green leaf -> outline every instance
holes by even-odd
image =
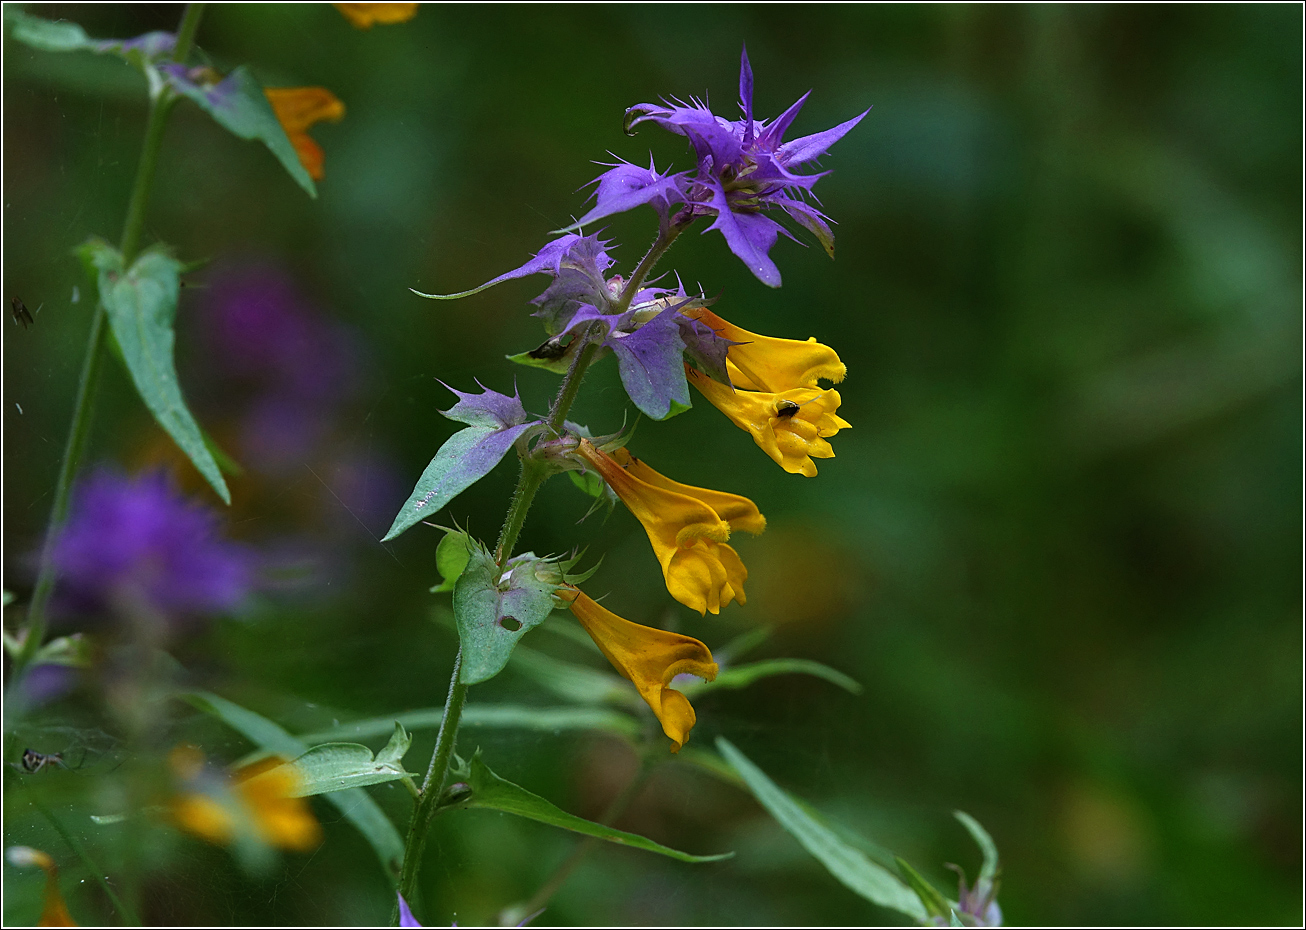
[[[357,743],[331,742],[315,746],[288,764],[294,768],[299,776],[298,785],[292,796],[305,797],[399,780],[412,777],[397,761],[383,760],[380,754],[374,757],[372,751],[365,746]],[[254,780],[267,777],[277,768],[256,776]]]
[[[393,734],[387,744],[376,756],[377,764],[399,765],[412,743],[412,737],[406,731],[400,722],[395,721]]]
[[[924,920],[928,915],[917,897],[896,875],[871,861],[864,853],[845,842],[827,826],[815,818],[773,782],[741,752],[722,736],[716,739],[717,748],[748,785],[749,789],[762,806],[845,886],[875,904],[896,910],[918,921]]]
[[[456,582],[453,595],[453,608],[462,650],[461,682],[470,685],[485,681],[495,676],[505,667],[514,648],[525,633],[539,625],[554,609],[555,584],[541,578],[537,568],[545,560],[535,559],[529,553],[514,558],[501,573],[492,555],[478,543],[470,554],[468,565]]]
[[[952,913],[952,907],[942,894],[901,857],[895,857],[895,862],[908,884],[916,894],[931,917],[946,918]]]
[[[538,368],[560,375],[565,375],[569,370],[572,360],[570,354],[551,358],[535,358],[530,351],[504,357],[508,360],[524,366]],[[423,294],[419,296],[432,296]]]
[[[573,703],[590,705],[609,703],[638,708],[643,704],[632,684],[619,676],[587,666],[558,659],[525,646],[518,646],[511,658],[512,668],[563,699]]]
[[[627,715],[606,709],[587,707],[541,707],[511,704],[482,704],[472,703],[464,708],[460,726],[499,729],[521,729],[552,733],[592,730],[632,737],[639,732],[639,723]],[[381,736],[391,731],[396,722],[411,730],[438,729],[443,719],[443,708],[430,708],[350,722],[330,729],[303,734],[298,738],[304,743],[311,745],[345,739],[364,739]]]
[[[688,696],[714,690],[743,688],[760,679],[774,675],[800,673],[822,678],[854,694],[861,694],[862,688],[860,684],[845,674],[815,661],[798,658],[776,658],[727,668],[719,673],[713,682],[695,682],[687,684],[680,689]]]
[[[595,472],[568,471],[567,474],[571,482],[584,493],[593,498],[601,498],[608,489],[606,482]]]
[[[999,869],[999,859],[997,847],[990,835],[973,816],[957,809],[954,814],[957,820],[961,822],[981,849],[983,860],[977,884],[984,882],[992,883],[996,879]]]
[[[230,494],[199,427],[184,402],[174,362],[174,324],[179,294],[179,262],[156,248],[145,252],[124,272],[121,253],[101,240],[93,238],[79,249],[98,271],[97,288],[127,369],[142,399],[160,425],[187,456],[224,502],[230,504]]]
[[[640,836],[611,828],[568,814],[546,800],[496,775],[482,762],[479,749],[471,760],[466,780],[471,793],[456,806],[497,810],[607,841],[663,855],[686,862],[711,862],[733,857],[733,853],[704,856],[698,856],[672,849]]]
[[[92,658],[92,644],[83,634],[77,633],[50,640],[37,651],[31,662],[32,666],[48,664],[82,668],[90,667]]]
[[[175,34],[159,31],[147,33],[131,39],[119,40],[95,40],[90,38],[80,25],[66,21],[54,21],[26,14],[10,3],[4,6],[4,20],[11,25],[11,35],[15,40],[34,48],[51,52],[89,51],[102,54],[115,54],[144,71],[150,68],[157,61],[172,53],[175,43]]]
[[[278,120],[260,84],[246,66],[240,66],[216,84],[196,83],[188,78],[182,69],[163,68],[164,78],[173,89],[194,102],[220,125],[241,139],[262,141],[295,181],[312,197],[317,197],[315,184],[300,161],[293,145]]]
[[[470,558],[475,543],[465,531],[440,527],[446,534],[437,546],[436,555],[436,566],[442,578],[442,583],[431,588],[430,592],[435,593],[452,591],[457,580],[465,569]]]
[[[337,807],[372,846],[392,884],[396,884],[402,865],[405,843],[392,823],[372,798],[359,787],[329,794],[325,799]],[[306,753],[309,747],[273,722],[215,694],[199,691],[177,695],[201,711],[218,718],[264,750],[288,758],[296,758]]]

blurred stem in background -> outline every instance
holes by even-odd
[[[454,663],[445,710],[432,758],[409,825],[399,888],[400,893],[411,906],[431,821],[437,813],[454,747],[468,686],[461,682],[462,652],[460,648]],[[547,467],[529,457],[525,457],[499,539],[495,549],[496,559],[501,568],[509,558],[538,490],[551,474]],[[556,433],[562,426],[578,393],[586,371],[598,350],[598,343],[590,341],[591,331],[579,337],[587,342],[577,354],[560,387],[548,417],[549,427]],[[679,235],[693,220],[692,215],[662,229],[626,284],[616,305],[617,312],[623,312],[657,262]],[[556,880],[559,886],[575,864],[571,864]],[[397,905],[391,923],[398,923]],[[615,818],[622,812],[618,809],[610,815]],[[586,847],[582,846],[576,861]],[[554,892],[549,888],[546,898]],[[635,783],[643,784],[640,776]]]
[[[53,551],[58,532],[66,519],[73,479],[84,452],[91,425],[94,397],[104,350],[106,314],[102,301],[96,299],[66,443],[54,491],[54,498],[43,544],[36,583],[28,612],[27,627],[21,648],[11,667],[10,688],[17,686],[45,638],[47,624],[46,612],[56,579],[53,563]],[[130,267],[137,255],[156,166],[168,115],[177,98],[171,90],[162,85],[151,88],[151,99],[143,147],[130,197],[120,245],[124,267]],[[180,25],[172,57],[177,63],[184,63],[193,45],[205,4],[192,3],[187,6]],[[6,720],[6,732],[12,724]]]

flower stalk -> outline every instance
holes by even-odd
[[[53,502],[40,558],[37,579],[28,611],[27,627],[22,646],[11,667],[11,687],[19,682],[44,641],[47,625],[46,611],[56,581],[53,559],[55,539],[67,516],[72,484],[89,436],[93,406],[105,341],[106,310],[98,299],[94,308],[67,438],[54,492]],[[130,196],[120,244],[124,267],[129,267],[136,257],[145,222],[145,216],[168,115],[176,98],[166,89],[152,95],[141,156]],[[187,7],[180,24],[172,58],[175,62],[184,63],[193,45],[205,4],[192,2]]]

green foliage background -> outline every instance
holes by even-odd
[[[733,115],[741,42],[756,68],[756,113],[770,117],[813,88],[794,133],[821,130],[873,104],[870,116],[826,158],[819,196],[838,224],[835,263],[816,246],[776,245],[784,288],[762,287],[713,235],[682,237],[667,266],[722,297],[715,309],[748,330],[830,343],[850,367],[840,414],[853,423],[813,481],[785,474],[706,402],[665,424],[642,423],[631,448],[678,481],[748,494],[771,520],[767,533],[738,547],[750,571],[748,604],[702,622],[669,599],[641,528],[621,507],[602,527],[569,481],[550,482],[526,525],[523,547],[552,553],[586,542],[606,560],[587,588],[628,619],[678,628],[716,646],[762,622],[778,629],[759,653],[823,660],[866,685],[857,698],[814,678],[782,677],[698,700],[694,745],[725,733],[782,784],[950,887],[942,862],[978,862],[951,808],[969,810],[992,832],[1003,855],[1002,905],[1011,924],[1288,924],[1301,920],[1301,111],[1301,8],[1294,6],[425,6],[411,23],[356,32],[329,6],[217,6],[207,12],[197,44],[222,71],[248,62],[267,86],[326,85],[347,104],[345,121],[313,130],[328,155],[319,200],[309,201],[264,148],[234,140],[190,105],[179,106],[168,129],[146,230],[186,258],[257,259],[288,269],[324,314],[352,325],[373,361],[364,395],[335,426],[339,446],[393,457],[408,487],[455,425],[435,413],[477,377],[543,411],[557,379],[504,361],[543,338],[526,305],[544,279],[512,282],[455,304],[424,302],[407,292],[467,289],[519,263],[583,208],[583,190],[607,154],[690,167],[683,140],[651,129],[626,139],[620,116],[633,103],[709,91],[717,112]],[[143,132],[143,79],[116,59],[37,53],[5,41],[4,69],[4,293],[41,310],[31,331],[4,326],[5,587],[25,593],[48,506],[90,311],[72,248],[92,233],[117,236]],[[207,686],[298,729],[441,703],[455,645],[433,585],[436,535],[418,527],[389,547],[360,519],[346,543],[350,570],[310,595],[270,597],[187,644],[178,656]],[[537,923],[855,924],[892,920],[838,885],[743,794],[679,767],[663,767],[620,826],[692,852],[739,851],[733,861],[693,866],[621,849],[590,856]],[[321,802],[328,843],[263,881],[245,878],[225,852],[185,839],[158,853],[145,898],[150,922],[374,922],[388,917],[386,886],[363,842]],[[576,841],[537,825],[477,810],[440,818],[426,871],[428,913],[474,925],[531,893]],[[611,739],[467,731],[499,772],[571,811],[596,818],[629,776],[634,760]],[[310,466],[272,484],[233,478],[232,535],[256,544],[316,526],[337,503]],[[113,364],[101,388],[93,446],[100,460],[137,465],[158,432]],[[106,38],[177,26],[179,6],[31,6]],[[186,314],[203,300],[203,270],[181,299],[178,370],[200,421],[220,420],[225,397],[186,376],[205,348]],[[492,540],[516,473],[506,464],[455,502],[448,515]],[[610,361],[595,370],[573,418],[612,432],[627,408]],[[651,210],[613,220],[618,260],[633,264],[653,232]],[[6,919],[23,921],[39,878],[6,867]],[[472,690],[470,699],[545,700],[511,672]],[[70,864],[70,907],[86,921],[103,903]],[[244,745],[213,728],[205,749],[234,760]],[[407,796],[374,788],[402,824]],[[429,756],[432,734],[422,732],[408,762]]]

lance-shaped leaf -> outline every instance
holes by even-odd
[[[611,333],[605,343],[617,356],[621,380],[629,397],[642,412],[655,419],[662,420],[688,409],[691,404],[682,358],[686,348],[677,320],[680,315],[670,307],[631,333]]]
[[[686,683],[681,689],[688,697],[712,690],[744,688],[761,679],[780,674],[806,674],[821,678],[854,694],[861,694],[862,688],[858,682],[841,672],[812,660],[797,658],[778,658],[739,665],[722,669],[715,680],[711,682],[696,680]]]
[[[166,83],[178,93],[192,100],[220,125],[241,139],[262,141],[291,176],[312,197],[316,197],[316,187],[275,114],[259,82],[245,66],[238,67],[224,78],[214,83],[204,79],[210,72],[206,69],[189,70],[181,64],[163,63],[158,68]]]
[[[732,857],[733,853],[703,856],[693,855],[667,847],[641,836],[607,827],[564,812],[543,798],[496,775],[481,761],[479,749],[471,760],[465,784],[469,792],[457,806],[498,810],[607,841],[659,854],[687,862],[712,862]]]
[[[496,729],[520,729],[555,734],[567,731],[595,730],[633,738],[639,731],[640,724],[628,715],[603,708],[562,706],[556,707],[510,704],[485,704],[473,702],[465,706],[460,726]],[[299,737],[302,742],[310,745],[347,739],[362,739],[384,735],[397,722],[410,729],[438,729],[443,720],[444,708],[440,707],[416,710],[345,723],[327,730],[304,734]]]
[[[358,829],[372,846],[392,884],[396,884],[402,867],[404,842],[393,824],[372,798],[363,789],[350,789],[329,794],[325,797]],[[270,720],[215,694],[199,691],[177,695],[197,708],[221,720],[268,753],[290,758],[302,756],[310,747]]]
[[[395,731],[388,745],[374,756],[369,748],[358,743],[330,742],[317,745],[288,764],[296,771],[296,789],[289,796],[304,797],[412,778],[412,774],[405,771],[402,765],[402,757],[411,744],[411,738],[399,723],[395,723]],[[268,777],[275,769],[259,774],[256,778]]]
[[[492,555],[478,544],[454,587],[453,606],[462,652],[461,682],[468,685],[479,683],[495,676],[505,667],[514,648],[525,633],[539,625],[554,608],[553,594],[558,585],[551,577],[557,568],[529,553],[514,557],[501,572]]]
[[[25,13],[11,3],[4,6],[4,20],[11,28],[11,35],[15,40],[34,48],[51,52],[88,51],[101,54],[116,54],[131,64],[143,70],[172,53],[177,38],[174,34],[158,30],[129,39],[96,40],[89,37],[80,25],[67,21],[53,21]]]
[[[92,238],[79,250],[84,260],[98,271],[98,291],[112,330],[137,391],[158,422],[226,503],[230,503],[230,493],[200,428],[184,402],[174,362],[174,324],[180,290],[179,276],[182,264],[159,249],[148,250],[137,259],[130,269],[124,270],[122,254],[102,240]]]
[[[727,761],[743,779],[754,796],[764,808],[844,885],[875,904],[896,910],[920,922],[927,918],[926,909],[913,891],[893,873],[872,861],[860,850],[852,846],[772,781],[740,751],[724,738],[718,737],[715,744]]]
[[[491,471],[520,437],[540,423],[529,418],[516,395],[511,397],[486,389],[480,396],[453,391],[459,398],[458,404],[443,413],[446,417],[470,425],[449,438],[426,468],[409,498],[400,510],[383,541],[388,541],[447,505],[459,494]]]

